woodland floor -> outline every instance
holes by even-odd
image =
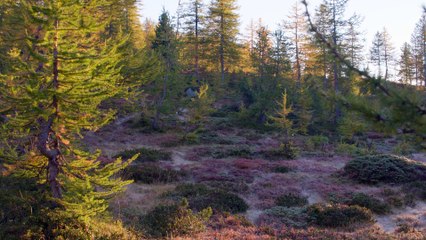
[[[275,133],[263,133],[255,130],[224,127],[217,129],[214,125],[205,127],[216,134],[216,138],[226,140],[226,144],[219,144],[206,142],[199,144],[163,147],[169,143],[179,139],[179,132],[170,131],[163,133],[144,133],[130,127],[126,121],[132,118],[128,118],[117,121],[94,134],[86,135],[84,142],[93,149],[101,149],[106,158],[110,158],[119,152],[128,149],[146,147],[164,150],[172,153],[172,161],[163,161],[159,163],[162,167],[182,170],[188,173],[182,182],[201,183],[213,182],[241,184],[241,189],[237,189],[236,193],[250,205],[248,211],[242,215],[255,225],[241,230],[227,226],[227,233],[210,232],[198,237],[205,239],[260,239],[267,238],[268,234],[263,234],[259,229],[263,226],[268,226],[273,229],[279,229],[284,226],[263,212],[274,206],[274,200],[279,196],[286,193],[299,193],[308,198],[309,204],[327,202],[333,195],[342,196],[355,192],[366,193],[383,200],[392,196],[385,196],[391,192],[398,194],[401,186],[391,185],[365,185],[356,183],[339,175],[346,164],[352,157],[336,154],[332,146],[324,146],[321,150],[309,151],[303,151],[303,146],[304,137],[297,137],[293,140],[302,150],[300,156],[294,160],[271,160],[257,156],[216,158],[211,156],[211,152],[247,147],[255,152],[267,149],[276,148],[280,145],[279,136]],[[144,184],[134,183],[130,185],[125,193],[113,200],[112,209],[115,215],[131,225],[137,221],[138,217],[157,205],[165,202],[161,195],[168,191],[173,190],[178,183],[164,184]],[[410,206],[392,209],[392,212],[386,215],[375,215],[376,223],[367,227],[376,231],[393,234],[402,223],[407,224],[420,231],[426,231],[426,202],[417,202]],[[395,143],[393,138],[380,138],[374,140],[378,150],[386,152]],[[426,162],[426,157],[424,153],[410,155],[412,159]],[[277,173],[272,170],[279,166],[285,166],[291,170],[287,173]]]

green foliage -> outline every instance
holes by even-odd
[[[377,183],[394,183],[398,184],[426,179],[426,166],[422,163],[410,160],[406,158],[393,155],[371,155],[369,156],[362,156],[350,161],[345,167],[344,170],[345,175],[362,183],[374,184]]]
[[[105,215],[100,218],[94,218],[89,221],[83,221],[72,216],[69,212],[62,208],[55,208],[55,204],[51,200],[45,190],[33,179],[14,176],[0,176],[0,190],[2,193],[0,196],[0,239],[72,239],[83,240],[92,238],[99,239],[110,239],[117,240],[124,239],[128,240],[133,239],[138,239],[137,235],[124,228],[121,223],[112,221],[109,216]]]
[[[426,201],[426,181],[414,181],[416,182],[407,183],[403,188],[404,193],[412,195],[424,201]]]
[[[157,162],[162,160],[165,161],[170,161],[171,159],[171,153],[163,150],[152,149],[148,148],[137,148],[139,149],[126,150],[121,152],[114,156],[114,158],[118,158],[120,157],[125,160],[127,160],[136,155],[138,155],[136,159],[134,160],[138,163],[149,162]]]
[[[342,119],[341,117],[338,127],[338,131],[340,135],[341,138],[345,140],[352,140],[355,135],[358,135],[363,133],[367,131],[367,125],[365,122],[365,120],[360,117],[356,114],[352,112],[348,112]]]
[[[169,183],[179,181],[182,177],[186,176],[186,172],[178,171],[171,169],[164,169],[157,165],[153,164],[138,164],[136,165],[131,165],[125,170],[124,175],[127,179],[133,180],[137,182],[149,184],[156,183]]]
[[[239,147],[235,147],[228,149],[218,150],[211,153],[211,156],[216,159],[221,159],[231,157],[238,157],[251,158],[254,154],[254,152],[247,146],[237,146]]]
[[[411,154],[415,152],[415,148],[413,146],[414,142],[402,141],[403,142],[399,142],[392,150],[392,151],[394,154],[403,155],[407,155]]]
[[[287,173],[291,171],[291,168],[284,166],[278,166],[272,169],[274,171],[272,172],[279,173]]]
[[[297,194],[291,193],[287,194],[285,194],[279,197],[275,200],[275,204],[278,206],[290,208],[288,207],[302,207],[308,204],[308,199],[305,197]]]
[[[220,212],[225,212],[236,213],[245,212],[248,208],[247,203],[237,195],[223,190],[211,188],[201,184],[184,184],[176,187],[175,191],[169,194],[170,197],[181,198],[187,198],[190,204],[191,208],[197,210],[201,210],[210,207],[215,211]]]
[[[319,135],[315,135],[317,136],[310,136],[306,142],[306,147],[310,150],[315,150],[319,149],[320,150],[324,150],[326,145],[330,144],[329,143],[329,138],[325,136]]]
[[[355,205],[366,208],[377,214],[385,214],[389,212],[391,207],[387,204],[378,199],[363,193],[356,193],[352,195],[351,199],[345,202],[348,205]]]
[[[270,118],[275,126],[283,131],[285,135],[286,140],[287,139],[291,133],[293,122],[288,118],[289,114],[293,112],[293,111],[292,107],[289,107],[287,101],[288,103],[288,96],[286,91],[283,92],[281,101],[276,103],[279,105],[279,109],[276,112],[276,116],[271,116]]]
[[[308,217],[309,222],[316,225],[323,227],[329,227],[333,228],[342,227],[347,227],[353,224],[358,223],[372,223],[374,220],[372,213],[368,209],[357,206],[349,206],[336,204],[328,205],[320,204],[316,204],[308,207],[307,211]]]
[[[290,227],[302,228],[307,227],[308,223],[307,222],[308,217],[307,212],[307,208],[301,207],[288,207],[278,206],[270,209],[265,210],[265,214],[270,215],[276,217],[283,223],[287,226]]]
[[[2,113],[5,109],[1,108],[1,114],[5,114],[8,120],[2,124],[2,140],[21,149],[14,160],[14,174],[36,178],[40,189],[46,190],[41,185],[49,185],[51,194],[57,206],[65,208],[69,219],[86,222],[105,211],[108,205],[108,199],[124,189],[131,181],[124,181],[115,177],[117,173],[127,166],[133,159],[124,162],[120,159],[108,164],[97,161],[101,152],[84,152],[78,142],[84,132],[97,130],[108,123],[115,116],[112,109],[102,108],[101,104],[113,97],[126,95],[129,86],[124,83],[121,73],[123,55],[122,48],[129,39],[127,34],[120,31],[111,33],[112,18],[122,19],[123,1],[112,0],[107,2],[110,7],[105,8],[105,0],[85,1],[78,1],[71,4],[67,1],[38,1],[24,0],[17,3],[12,1],[8,2],[8,7],[15,15],[8,29],[2,29],[2,36],[8,36],[6,45],[12,44],[10,59],[14,66],[6,73],[0,76],[0,105],[9,107],[14,111]],[[129,9],[135,2],[125,1]],[[23,39],[17,43],[15,37]]]
[[[339,143],[336,147],[335,152],[341,154],[352,156],[354,157],[362,155],[370,155],[375,153],[371,150],[365,148],[361,148],[356,145],[357,144]]]
[[[288,141],[286,142],[281,144],[279,148],[278,149],[274,149],[262,151],[262,154],[267,158],[273,160],[279,160],[286,159],[290,160],[295,159],[298,157],[299,153],[299,149],[293,145],[292,141]]]
[[[153,237],[168,237],[189,236],[204,231],[206,227],[206,223],[212,214],[212,209],[208,208],[204,209],[198,213],[194,213],[189,207],[188,202],[184,198],[180,204],[168,205],[161,205],[156,207],[150,212],[146,216],[142,217],[141,222],[147,234]]]

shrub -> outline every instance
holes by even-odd
[[[404,141],[399,143],[393,148],[392,152],[395,154],[403,155],[407,155],[411,154],[415,152],[415,150],[412,143],[409,143],[408,141]]]
[[[406,194],[410,194],[424,201],[426,200],[426,181],[417,181],[406,184],[403,188],[403,190]]]
[[[392,155],[373,155],[367,156],[359,157],[349,162],[344,169],[344,173],[348,176],[362,183],[366,183],[373,184],[381,182],[386,183],[401,183],[419,180],[426,180],[426,165],[410,160],[406,158]]]
[[[181,141],[185,144],[192,145],[199,144],[200,142],[200,138],[197,132],[192,132],[188,133],[183,136]]]
[[[276,173],[287,173],[291,171],[292,170],[288,167],[284,166],[278,166],[272,169],[272,171]]]
[[[329,138],[325,136],[319,135],[315,136],[312,136],[308,139],[306,143],[306,147],[310,150],[324,150],[327,144],[329,144]]]
[[[129,159],[134,156],[134,155],[139,154],[138,158],[134,161],[137,162],[157,162],[161,160],[167,160],[165,161],[171,160],[171,153],[154,149],[144,148],[138,148],[140,149],[127,150],[123,151],[113,157],[116,158],[121,157],[125,160]]]
[[[294,146],[293,143],[289,142],[279,145],[281,146],[277,149],[275,149],[264,151],[262,152],[265,157],[271,160],[292,159],[298,158],[297,157],[299,153],[299,149]]]
[[[245,182],[241,181],[206,181],[202,183],[205,184],[210,187],[220,189],[224,191],[231,192],[245,193],[246,192],[249,190],[249,187]]]
[[[184,184],[176,187],[175,191],[169,194],[169,197],[174,197],[178,199],[187,198],[190,204],[191,208],[198,210],[204,209],[210,206],[214,211],[221,212],[225,212],[236,213],[245,212],[248,208],[247,203],[237,195],[223,190],[219,189],[210,188],[205,185],[201,184]]]
[[[265,211],[265,214],[270,215],[276,217],[284,224],[289,227],[293,227],[302,228],[307,226],[307,219],[308,217],[306,208],[296,207],[286,207],[278,206],[272,208]]]
[[[387,204],[376,198],[370,196],[363,193],[356,193],[352,195],[351,199],[346,202],[347,205],[356,205],[362,207],[364,207],[370,210],[375,213],[380,214],[384,214],[389,212],[391,207]]]
[[[129,179],[133,179],[134,181],[148,184],[157,183],[166,183],[175,182],[181,179],[185,174],[184,172],[178,171],[171,169],[164,169],[154,164],[140,164],[138,165],[133,165],[128,167],[125,171],[124,176]]]
[[[288,207],[300,207],[304,206],[308,204],[308,200],[306,197],[291,193],[290,194],[286,194],[281,196],[276,199],[275,203],[277,206]]]
[[[346,227],[351,225],[355,223],[366,223],[373,222],[373,216],[370,210],[359,206],[350,206],[337,204],[327,205],[319,204],[315,204],[307,208],[308,221],[313,224],[324,227],[330,227],[334,228],[339,227]]]
[[[195,213],[189,208],[188,203],[184,198],[180,204],[168,205],[162,205],[158,206],[142,218],[142,225],[148,235],[155,237],[163,237],[167,236],[172,237],[195,234],[204,231],[206,226],[206,223],[212,214],[211,208],[204,209],[198,213]]]
[[[217,159],[221,159],[229,157],[239,157],[248,158],[252,157],[254,153],[253,153],[249,147],[243,146],[239,146],[239,147],[223,150],[215,151],[212,153],[211,154],[213,158]]]

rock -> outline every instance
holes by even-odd
[[[186,96],[190,98],[195,98],[197,97],[200,90],[199,87],[189,87],[184,90]]]

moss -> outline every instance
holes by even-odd
[[[308,200],[306,197],[291,193],[290,194],[286,194],[281,196],[276,199],[275,203],[277,206],[288,207],[300,207],[304,206],[308,204]]]
[[[144,148],[137,148],[139,149],[126,150],[121,152],[114,156],[114,158],[122,157],[125,160],[129,159],[134,156],[134,155],[139,154],[138,158],[134,161],[139,163],[146,162],[157,162],[161,160],[167,161],[171,160],[171,153],[169,152],[154,149]]]
[[[313,224],[323,227],[332,227],[330,228],[347,227],[356,223],[373,223],[373,216],[370,210],[359,206],[350,206],[338,204],[325,205],[323,204],[315,204],[307,208],[308,221]]]
[[[206,226],[206,223],[212,214],[211,208],[204,209],[198,213],[194,213],[189,207],[187,200],[182,200],[181,204],[167,205],[159,205],[141,219],[142,225],[146,233],[152,237],[157,237],[174,236],[172,237],[187,235],[192,235],[204,231]]]
[[[403,183],[421,180],[426,180],[426,165],[408,159],[403,157],[392,155],[371,155],[367,156],[359,157],[351,161],[345,166],[344,171],[345,175],[350,177],[361,183],[373,184],[380,183]]]

